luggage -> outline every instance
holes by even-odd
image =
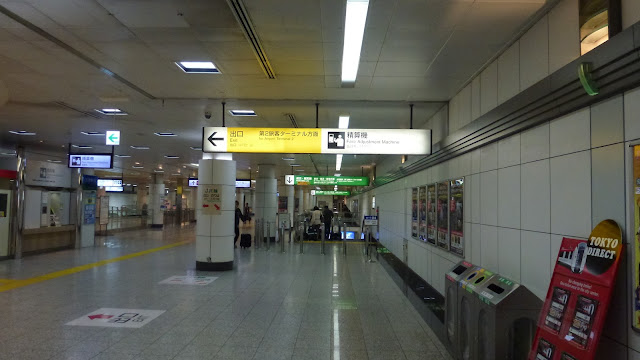
[[[240,241],[240,247],[243,248],[247,248],[251,247],[251,234],[241,234]]]
[[[330,238],[332,240],[341,240],[341,234],[339,233],[331,233]]]

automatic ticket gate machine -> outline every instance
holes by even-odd
[[[475,266],[469,262],[461,261],[452,268],[445,276],[445,335],[448,347],[453,350],[455,359],[461,358],[460,348],[458,347],[459,341],[459,325],[458,321],[459,317],[459,307],[457,306],[458,298],[458,291],[463,291],[460,285],[460,281],[468,276],[473,270]]]
[[[526,360],[534,340],[539,312],[542,307],[542,301],[525,287],[500,275],[496,275],[483,282],[482,287],[478,289],[479,311],[475,314],[478,326],[477,355],[477,360]]]
[[[465,360],[474,360],[478,359],[477,352],[479,321],[478,315],[481,305],[478,295],[485,283],[492,279],[496,274],[480,266],[473,266],[465,275],[461,277],[457,300],[458,314],[459,315],[457,320],[458,338],[457,348],[460,353],[460,359]]]

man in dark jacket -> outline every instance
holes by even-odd
[[[242,220],[244,224],[245,218],[241,211],[239,207],[239,202],[235,200],[235,225],[234,223],[235,228],[234,247],[234,248],[238,248],[236,244],[239,237],[240,236],[239,225],[240,220]]]
[[[325,205],[323,211],[322,215],[324,224],[325,226],[325,238],[329,240],[330,240],[330,235],[332,231],[331,226],[331,224],[333,216],[333,212],[329,209],[327,205]]]

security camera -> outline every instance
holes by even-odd
[[[205,111],[204,115],[206,119],[210,119],[212,115],[210,111]]]

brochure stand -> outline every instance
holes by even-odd
[[[595,226],[588,240],[564,238],[562,242],[544,306],[541,312],[535,339],[529,355],[529,360],[587,360],[594,359],[610,301],[619,264],[623,251],[621,230],[614,220],[606,220]]]

